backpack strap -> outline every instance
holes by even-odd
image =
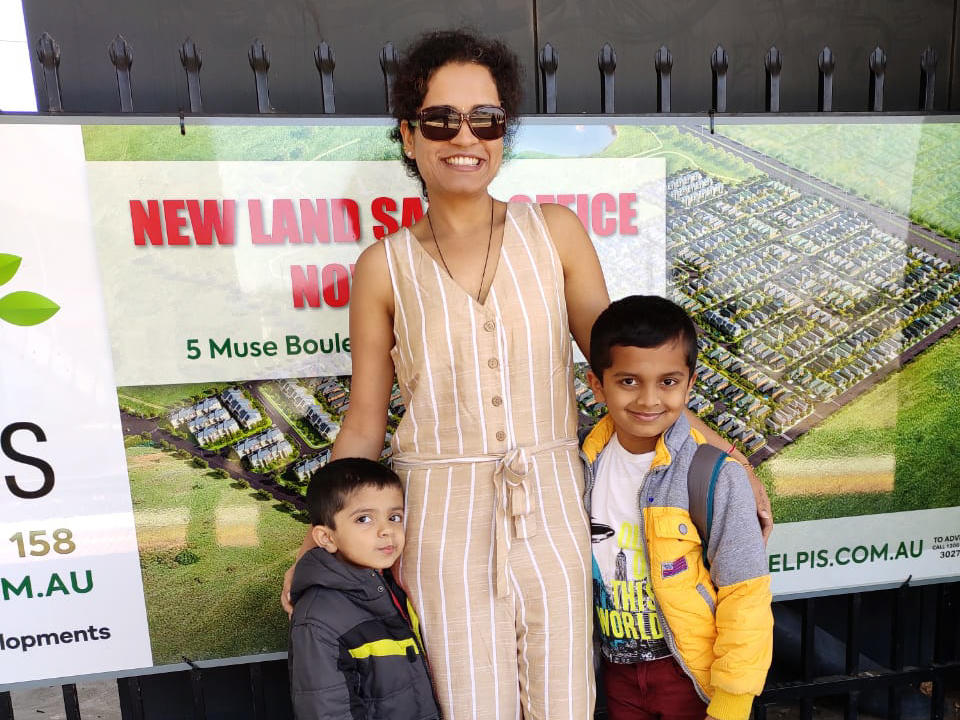
[[[687,485],[690,516],[701,538],[704,567],[709,568],[707,556],[712,523],[715,488],[723,464],[729,456],[721,450],[711,445],[704,443],[697,447],[687,473]]]

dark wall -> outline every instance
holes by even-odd
[[[656,111],[654,55],[658,46],[666,44],[673,53],[673,112],[707,111],[710,104],[710,54],[719,42],[729,52],[728,109],[734,112],[761,112],[764,100],[764,54],[774,44],[783,52],[781,108],[787,112],[817,109],[817,54],[828,44],[836,57],[834,109],[866,110],[868,87],[867,55],[878,43],[888,55],[884,110],[915,110],[918,102],[921,51],[929,45],[937,52],[936,109],[960,109],[960,59],[954,49],[960,26],[956,0],[673,0],[490,0],[480,3],[457,0],[358,0],[322,3],[303,0],[218,0],[141,3],[112,0],[30,0],[23,5],[31,45],[46,30],[60,43],[63,105],[68,112],[119,112],[115,73],[107,55],[107,46],[118,32],[133,46],[133,105],[139,112],[174,112],[187,106],[185,77],[176,50],[188,35],[201,47],[204,109],[209,113],[256,113],[255,91],[246,52],[254,38],[262,39],[271,56],[270,83],[272,104],[281,112],[314,114],[321,112],[320,81],[312,55],[321,38],[331,44],[336,56],[336,110],[344,114],[376,114],[384,111],[383,80],[378,57],[387,40],[401,47],[423,29],[467,24],[506,40],[527,66],[527,113],[536,111],[536,50],[549,40],[559,53],[558,108],[559,112],[599,112],[600,103],[597,54],[604,41],[612,43],[618,56],[616,99],[617,112],[644,113]],[[32,57],[39,108],[47,107],[36,56]]]

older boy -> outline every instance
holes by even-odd
[[[328,463],[312,478],[305,497],[318,547],[306,553],[296,565],[291,592],[295,605],[291,627],[289,663],[294,710],[298,720],[331,720],[385,718],[400,720],[432,720],[440,717],[419,635],[418,620],[401,587],[393,580],[390,569],[404,548],[404,499],[400,480],[393,471],[369,459],[347,458]]]
[[[610,720],[657,718],[664,720],[746,720],[754,697],[762,691],[772,651],[772,619],[766,558],[752,493],[743,468],[731,459],[720,465],[709,515],[709,541],[705,551],[689,509],[688,469],[703,436],[691,429],[683,414],[694,381],[697,352],[696,328],[683,310],[673,303],[655,296],[634,296],[612,303],[598,318],[592,330],[590,384],[597,398],[607,405],[608,413],[582,442],[586,481],[585,504],[593,522],[595,624],[601,637],[605,689]]]

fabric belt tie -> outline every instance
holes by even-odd
[[[496,492],[496,519],[494,535],[496,574],[495,582],[497,599],[507,597],[510,593],[510,584],[507,577],[507,558],[514,539],[528,539],[534,537],[538,530],[535,512],[537,508],[535,496],[527,482],[533,456],[558,450],[577,447],[577,442],[573,437],[559,440],[535,446],[519,446],[506,451],[503,455],[494,454],[465,457],[460,456],[422,459],[411,454],[395,455],[392,461],[395,469],[401,470],[428,468],[462,464],[495,463],[493,480]]]

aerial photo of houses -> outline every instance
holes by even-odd
[[[942,459],[960,451],[955,402],[960,381],[960,194],[942,178],[960,166],[960,125],[731,125],[714,133],[695,123],[671,126],[618,126],[599,157],[666,157],[667,293],[692,315],[701,332],[698,374],[689,409],[746,453],[769,489],[777,523],[955,505],[960,492],[960,477],[944,477]],[[282,576],[304,536],[306,519],[301,498],[311,474],[325,462],[349,402],[349,376],[118,388],[155,662],[248,655],[284,649],[287,623],[276,599]],[[601,413],[578,364],[574,386],[584,423]],[[608,276],[613,277],[630,244],[599,241],[597,249]],[[395,386],[381,459],[390,459],[389,439],[405,409]]]

